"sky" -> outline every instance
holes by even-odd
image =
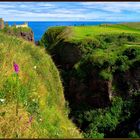
[[[124,21],[140,21],[140,2],[0,2],[0,17],[4,19],[6,21],[113,21],[119,21],[117,22]]]

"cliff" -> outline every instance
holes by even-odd
[[[50,56],[46,53],[44,49],[42,48],[35,47],[33,43],[29,42],[15,36],[8,36],[0,31],[0,70],[1,68],[0,77],[0,134],[0,138],[78,138],[82,137],[78,130],[75,126],[68,118],[68,108],[64,98],[63,89],[59,73]]]
[[[41,42],[51,54],[57,66],[61,70],[61,74],[63,78],[63,84],[65,88],[65,98],[69,101],[71,109],[71,114],[70,116],[73,120],[85,133],[85,137],[95,138],[98,137],[110,137],[114,130],[115,137],[117,137],[116,130],[117,126],[122,122],[125,123],[120,127],[127,126],[125,121],[131,118],[134,125],[140,116],[139,116],[138,110],[133,107],[139,105],[134,101],[139,97],[140,85],[139,73],[140,53],[140,31],[134,28],[121,24],[116,25],[102,25],[96,26],[62,27],[55,27],[49,28],[43,36]],[[132,129],[125,132],[120,137],[124,136],[128,138],[128,133],[129,133],[136,128],[132,124],[131,126]],[[139,117],[135,118],[131,117],[137,114]],[[114,115],[110,112],[114,111]],[[128,112],[130,116],[126,116]],[[127,111],[126,107],[130,108]],[[121,108],[118,111],[117,108]],[[130,104],[127,102],[131,102]]]
[[[27,27],[20,27],[16,28],[15,26],[10,27],[6,26],[8,27],[5,27],[2,31],[7,34],[13,36],[19,37],[24,39],[30,42],[34,42],[34,34],[31,28]]]

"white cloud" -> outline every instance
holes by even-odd
[[[4,18],[4,20],[9,21],[14,21],[18,20],[24,21],[22,20],[31,21],[48,21],[55,20],[64,21],[69,20],[67,21],[84,20],[105,21],[122,21],[135,20],[140,21],[139,15],[140,9],[140,2],[56,2],[58,3],[52,2],[12,2],[14,3],[6,2],[0,2],[0,16]]]
[[[87,8],[102,10],[110,12],[117,12],[128,11],[132,12],[132,11],[136,12],[140,12],[139,9],[140,11],[140,2],[82,2],[81,5],[85,6]]]
[[[38,2],[37,1],[37,6],[50,7],[54,7],[56,6],[50,3]]]

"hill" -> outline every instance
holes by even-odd
[[[8,36],[0,31],[0,92],[0,138],[77,138],[82,137],[78,130],[75,126],[68,118],[68,108],[64,98],[63,92],[63,88],[61,82],[60,75],[51,58],[43,49],[37,47],[32,43],[26,41],[20,38]]]
[[[77,40],[88,38],[92,38],[98,35],[105,35],[125,33],[129,33],[132,34],[130,33],[140,34],[139,30],[137,30],[134,28],[130,28],[130,26],[126,26],[121,24],[111,25],[106,25],[102,24],[104,25],[92,26],[86,26],[72,27],[73,35],[70,39]]]
[[[121,23],[121,24],[126,26],[130,28],[137,29],[139,30],[140,28],[140,22],[124,22],[126,23]]]
[[[47,51],[49,51],[53,58],[57,66],[60,70],[63,78],[63,83],[65,90],[65,98],[69,101],[71,109],[70,116],[80,129],[82,129],[86,138],[120,137],[138,137],[140,136],[138,127],[139,123],[138,124],[139,114],[140,110],[138,108],[140,100],[140,78],[139,68],[140,60],[140,31],[134,27],[122,24],[102,24],[104,25],[92,26],[74,26],[52,27],[48,29],[41,39],[40,44],[44,45]]]

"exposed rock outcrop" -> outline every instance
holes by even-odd
[[[18,32],[13,32],[13,30],[7,30],[7,33],[10,35],[14,35],[18,37],[20,37],[28,41],[33,42],[34,42],[34,34],[32,30],[26,31],[19,30]]]
[[[32,31],[28,32],[21,32],[21,37],[28,41],[34,42],[34,35]]]
[[[90,106],[93,107],[97,107],[97,108],[101,107],[105,107],[109,105],[111,101],[112,91],[112,80],[103,80],[96,78],[97,72],[98,71],[92,71],[91,77],[89,79],[88,78],[86,83],[79,80],[73,77],[72,76],[69,80],[68,91],[66,88],[66,95],[68,96],[67,98],[72,102],[80,105],[81,103],[85,103]]]
[[[122,94],[120,95],[126,98],[133,95],[135,93],[136,93],[140,92],[140,67],[138,66],[134,67],[136,68],[132,68],[123,73],[118,74],[114,75],[114,81],[117,86],[118,89],[120,94]]]

